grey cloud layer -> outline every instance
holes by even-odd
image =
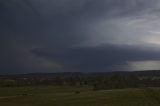
[[[102,70],[112,69],[114,65],[124,64],[128,61],[150,60],[159,59],[158,53],[154,51],[146,50],[140,50],[137,47],[138,43],[143,49],[143,46],[149,43],[154,43],[156,37],[158,40],[158,31],[159,23],[155,29],[155,23],[159,22],[159,9],[160,4],[159,0],[51,0],[0,0],[0,29],[1,27],[0,34],[0,40],[2,49],[1,56],[2,58],[1,63],[3,63],[1,70],[5,70],[9,72],[17,70],[38,70],[38,66],[42,65],[42,63],[47,64],[52,64],[54,67],[57,64],[67,67],[67,70],[84,70],[88,71],[93,70],[97,71]],[[133,49],[122,47],[124,46],[118,46],[119,43],[125,46],[129,44],[132,45]],[[116,54],[115,52],[119,52],[121,54]],[[37,49],[41,49],[38,53]],[[20,64],[22,60],[24,64]],[[43,61],[40,65],[39,61]],[[54,70],[53,66],[50,70]],[[69,48],[75,48],[73,49],[67,49]],[[35,52],[31,52],[32,49]],[[59,53],[55,53],[56,50]],[[14,44],[11,42],[16,42]],[[88,58],[88,61],[85,59]],[[94,64],[94,67],[91,66]],[[44,58],[40,60],[40,58]],[[87,65],[85,64],[90,63]]]

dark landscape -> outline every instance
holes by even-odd
[[[86,73],[76,72],[54,73],[32,73],[28,74],[6,75],[0,75],[0,104],[3,106],[27,106],[25,105],[34,106],[41,106],[45,105],[50,106],[54,105],[55,106],[91,106],[95,106],[99,105],[104,106],[151,106],[160,106],[160,70],[151,70],[153,71],[148,71],[126,72],[120,72]]]

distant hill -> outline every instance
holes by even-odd
[[[32,77],[37,78],[35,77],[39,78],[43,78],[58,77],[58,76],[65,77],[77,77],[77,76],[81,77],[96,76],[107,76],[116,75],[114,74],[119,75],[123,75],[125,76],[130,75],[134,75],[140,77],[160,77],[160,70],[146,70],[144,71],[121,71],[105,72],[95,72],[91,73],[75,72],[61,72],[57,73],[59,72],[55,73],[36,73],[20,74],[4,75],[0,75],[0,78],[34,78]]]

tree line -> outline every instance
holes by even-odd
[[[49,85],[56,86],[93,86],[93,90],[110,89],[116,89],[131,88],[150,87],[160,87],[160,77],[150,76],[142,76],[134,75],[130,74],[130,75],[117,74],[105,75],[100,75],[92,74],[90,75],[69,75],[71,76],[63,75],[64,76],[58,75],[60,76],[41,77],[35,76],[37,77],[31,77],[9,78],[11,77],[4,78],[0,78],[0,87],[12,87],[31,86],[40,86],[45,85],[45,86]]]

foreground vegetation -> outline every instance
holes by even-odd
[[[0,76],[0,106],[160,106],[160,71],[147,71],[145,72],[121,72],[99,73],[45,73],[41,73],[18,75],[4,75]]]
[[[77,87],[61,86],[36,86],[34,87],[22,87],[0,88],[0,106],[160,106],[160,89],[158,88],[148,88],[130,89],[126,89],[108,90],[104,90],[94,91],[92,87],[86,86]]]

